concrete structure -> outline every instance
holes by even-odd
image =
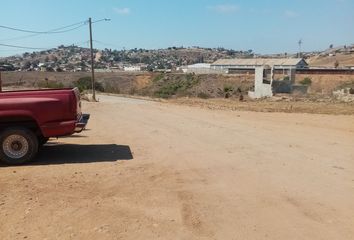
[[[255,87],[254,91],[250,91],[249,93],[249,97],[255,99],[268,97],[272,97],[273,95],[272,87],[273,81],[273,72],[274,68],[272,68],[269,66],[261,66],[255,68]]]
[[[211,64],[211,69],[220,70],[226,70],[227,72],[231,70],[253,70],[257,67],[264,66],[270,66],[277,70],[288,69],[304,69],[308,68],[308,64],[304,59],[300,58],[254,58],[252,59],[221,59]]]

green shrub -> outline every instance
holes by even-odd
[[[162,73],[160,74],[155,77],[154,77],[152,81],[155,82],[157,82],[161,80],[166,76],[164,75],[166,74]]]
[[[188,74],[173,80],[167,81],[153,94],[157,97],[166,98],[168,98],[177,94],[181,96],[185,96],[190,94],[186,91],[196,85],[199,81],[197,77],[196,78],[194,74]]]
[[[234,90],[233,86],[228,85],[224,85],[224,89],[223,87],[224,93],[229,93],[234,91]]]
[[[312,82],[311,78],[307,77],[305,77],[301,82],[300,80],[300,84],[303,85],[309,86],[313,83]]]
[[[197,96],[198,98],[205,99],[209,99],[211,96],[209,94],[202,92],[200,93],[198,93]]]
[[[87,90],[91,90],[92,88],[92,82],[91,77],[83,77],[74,83],[74,86],[78,88],[80,92],[82,92]],[[95,90],[99,91],[104,92],[104,88],[102,84],[102,83],[96,81],[95,84]]]
[[[176,94],[178,90],[182,88],[182,87],[181,83],[170,83],[166,85],[165,85],[155,92],[155,96],[163,98],[168,98]]]
[[[64,84],[60,82],[50,81],[41,81],[38,83],[38,87],[43,88],[56,89],[60,89],[64,88]]]

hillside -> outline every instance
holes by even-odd
[[[140,66],[143,70],[152,71],[158,69],[174,69],[181,66],[198,63],[212,63],[219,59],[226,58],[252,58],[256,57],[269,58],[273,58],[296,57],[296,54],[289,55],[279,54],[262,55],[253,53],[253,50],[243,51],[238,51],[230,49],[218,48],[210,48],[192,47],[188,48],[180,47],[172,47],[165,49],[158,49],[154,50],[142,49],[119,50],[107,49],[102,50],[94,49],[95,59],[95,69],[101,69],[122,70],[127,66]],[[0,70],[5,71],[21,70],[22,71],[75,72],[84,72],[89,71],[91,67],[90,52],[89,48],[84,48],[73,45],[67,46],[61,46],[48,50],[1,58],[0,59]],[[347,45],[349,46],[334,47],[318,52],[308,52],[302,54],[311,67],[334,67],[345,68],[354,66],[354,45]]]
[[[172,69],[179,66],[203,62],[211,63],[221,58],[253,57],[253,50],[243,51],[238,51],[221,48],[203,48],[195,47],[191,48],[177,47],[173,47],[165,49],[150,50],[144,49],[116,50],[109,49],[99,50],[95,49],[95,69],[123,69],[124,66],[138,65],[143,67],[147,70],[162,69]],[[89,49],[76,46],[60,46],[56,48],[38,52],[26,53],[20,55],[8,57],[0,59],[0,65],[6,65],[9,70],[36,71],[55,71],[59,72],[64,71],[84,71],[89,70],[91,62]]]
[[[327,49],[323,51],[314,53],[306,53],[305,56],[307,60],[308,63],[313,67],[329,67],[333,68],[334,67],[343,68],[354,67],[354,44],[350,44],[352,45],[346,45],[342,46],[334,47],[332,45]]]
[[[345,54],[341,53],[337,53],[339,54],[323,56],[321,55],[314,56],[307,60],[310,65],[314,67],[334,67],[337,61],[339,63],[338,67],[354,67],[354,53]]]

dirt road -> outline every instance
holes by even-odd
[[[298,114],[217,111],[177,105],[113,97],[100,97],[101,103],[84,103],[84,109],[92,114],[89,130],[75,137],[50,141],[33,165],[14,167],[0,166],[0,239],[187,239],[354,239],[354,117]]]

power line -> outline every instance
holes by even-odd
[[[14,48],[24,49],[39,50],[43,50],[47,48],[39,48],[33,47],[19,46],[15,45],[1,44],[0,42],[0,46],[2,46]]]
[[[0,39],[0,41],[12,41],[25,39],[40,35],[41,34],[30,34],[32,35],[28,35],[17,37],[4,39]]]
[[[104,18],[104,19],[97,20],[92,22],[92,24],[104,21],[110,21],[111,19]]]
[[[0,25],[0,28],[29,33],[33,33],[33,34],[25,36],[9,39],[6,40],[22,39],[31,37],[36,36],[42,34],[52,34],[63,33],[75,30],[90,23],[90,30],[91,28],[91,24],[92,24],[104,21],[109,21],[111,20],[106,18],[94,21],[91,21],[91,17],[89,20],[83,21],[58,28],[46,31],[35,31],[17,28]],[[55,47],[41,48],[37,47],[33,47],[16,45],[0,43],[0,47],[1,46],[20,49],[39,50],[47,50],[53,48],[57,48]],[[74,44],[71,45],[76,45],[80,44],[79,46],[84,44],[88,44],[90,42],[88,41],[78,43]],[[91,52],[92,50],[92,38],[91,40]],[[0,41],[5,41],[4,39]],[[69,28],[71,29],[66,29]]]
[[[0,28],[16,31],[29,33],[40,34],[53,34],[62,33],[70,31],[75,30],[87,24],[87,21],[83,21],[76,23],[72,24],[62,27],[47,31],[36,31],[28,30],[17,28],[0,25]],[[66,30],[60,31],[60,30],[72,27],[74,26],[77,26],[73,28]],[[78,26],[75,25],[80,25]]]
[[[24,50],[21,49],[11,49],[13,50],[7,49],[0,49],[0,52],[15,52],[13,51],[19,52]]]
[[[87,21],[83,21],[66,26],[54,29],[49,30],[44,32],[40,32],[33,34],[17,37],[5,39],[0,39],[0,41],[12,41],[25,39],[37,36],[43,34],[55,34],[69,32],[75,30],[84,26],[87,25],[88,21],[86,20]],[[107,21],[110,19],[103,19],[99,20],[92,22],[93,24],[96,23],[103,21]],[[62,31],[58,31],[60,30],[75,26],[80,24],[82,25],[66,30]],[[0,27],[13,30],[17,28],[12,28],[5,26],[0,26]],[[29,31],[29,30],[17,29],[18,30],[29,32]],[[33,32],[34,31],[30,31],[31,32]]]
[[[66,26],[54,29],[49,30],[44,33],[37,33],[29,35],[22,36],[13,38],[4,39],[0,39],[0,41],[9,41],[20,40],[29,38],[37,36],[42,34],[59,33],[63,33],[75,30],[82,27],[83,26],[87,24],[87,21],[83,21],[81,22],[80,22]],[[60,30],[64,29],[78,25],[78,24],[82,24],[81,25],[70,29],[58,32]]]
[[[0,46],[15,48],[21,49],[38,50],[47,50],[52,48],[56,48],[57,46],[50,47],[44,48],[33,47],[23,46],[13,45],[5,44],[1,44],[0,42]],[[79,42],[71,44],[68,46],[73,45],[81,46],[88,43],[90,41],[82,41],[84,42]]]

